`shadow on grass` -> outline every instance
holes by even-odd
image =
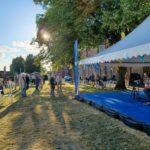
[[[48,98],[47,96],[41,96],[36,90],[34,94],[24,99],[19,98],[19,100],[15,102],[0,113],[0,119],[10,114],[17,112],[20,114],[11,120],[12,126],[12,133],[7,135],[7,139],[16,139],[17,148],[18,150],[27,149],[36,149],[33,144],[39,144],[38,147],[40,149],[76,149],[100,149],[101,146],[103,150],[104,149],[132,149],[134,144],[135,149],[140,147],[143,148],[149,148],[150,144],[149,142],[146,146],[144,142],[142,146],[142,140],[138,139],[137,137],[122,129],[115,120],[110,118],[102,113],[95,113],[92,108],[84,104],[71,100],[69,100],[67,96],[60,95],[62,96]]]
[[[21,95],[21,91],[19,89],[18,91],[14,93],[14,96],[15,98]]]
[[[40,91],[35,89],[33,93],[32,92],[32,96],[39,95],[40,93]]]
[[[88,93],[93,92],[97,92],[104,91],[104,89],[102,89],[90,86],[91,85],[84,85],[86,86],[82,85],[79,90],[80,92],[81,93],[90,92]],[[73,91],[73,87],[66,87],[66,91],[70,92]],[[106,90],[106,89],[105,88],[105,90]]]
[[[0,109],[4,108],[6,106],[0,106]]]
[[[15,102],[4,110],[4,111],[0,113],[0,119],[10,114],[18,113],[21,115],[19,115],[13,119],[12,120],[12,133],[14,134],[9,134],[8,133],[7,138],[12,139],[18,139],[16,140],[17,148],[18,150],[23,149],[29,149],[36,142],[46,145],[47,145],[47,149],[54,147],[54,148],[59,149],[63,147],[64,147],[65,142],[67,147],[71,147],[73,146],[79,148],[73,143],[77,142],[70,136],[66,135],[67,131],[66,130],[65,120],[63,115],[64,111],[64,109],[61,103],[66,103],[65,99],[68,99],[62,95],[62,96],[49,99],[50,98],[40,96],[40,94],[38,98],[34,99],[35,94],[39,94],[39,92],[35,91],[34,94],[29,97],[23,99],[19,98],[19,100]],[[66,148],[69,149],[73,149],[71,148]]]

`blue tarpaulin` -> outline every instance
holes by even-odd
[[[137,100],[138,99],[133,99],[133,98],[130,91],[116,91],[110,92],[106,91],[108,92],[91,93],[87,93],[81,94],[79,96],[80,101],[81,99],[88,102],[89,102],[94,106],[100,106],[105,111],[111,112],[118,115],[120,118],[129,119],[130,117],[130,122],[132,119],[132,123],[140,124],[142,128],[145,126],[146,126],[150,127],[150,106],[145,105],[145,102],[147,102],[147,99],[142,92],[140,93],[142,98]]]

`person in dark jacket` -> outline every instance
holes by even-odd
[[[4,84],[0,83],[0,94],[4,95],[4,92],[3,85]]]
[[[26,89],[29,89],[29,84],[30,78],[29,80],[29,75],[26,75],[26,87],[27,85]]]
[[[39,76],[37,74],[35,77],[35,82],[36,90],[40,91],[39,90],[39,87],[41,80]]]
[[[50,80],[51,92],[51,96],[55,96],[55,88],[56,82],[54,76],[51,76]]]

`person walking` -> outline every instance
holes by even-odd
[[[14,85],[15,85],[14,89],[16,90],[18,85],[18,76],[16,74],[14,77]]]
[[[8,83],[9,92],[9,96],[12,96],[13,95],[14,87],[15,87],[14,82],[12,78],[9,78]]]
[[[51,93],[50,91],[51,96],[55,96],[55,86],[56,84],[54,76],[52,75],[50,79],[50,81]]]

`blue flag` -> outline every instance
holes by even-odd
[[[77,39],[74,43],[74,77],[75,91],[75,95],[78,95],[78,89],[79,79],[78,66],[78,41]]]

